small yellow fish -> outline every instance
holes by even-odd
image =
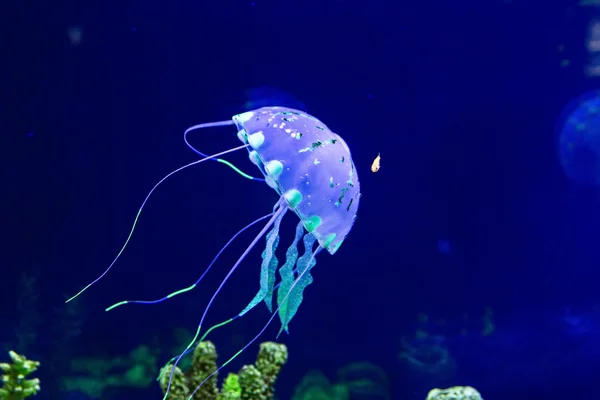
[[[378,153],[378,155],[375,159],[372,164],[371,169],[373,173],[377,172],[380,168],[380,153]]]

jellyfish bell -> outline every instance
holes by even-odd
[[[307,231],[315,236],[323,248],[334,254],[350,231],[354,222],[360,199],[360,185],[349,148],[343,139],[332,131],[321,121],[301,111],[280,107],[266,107],[234,116],[233,120],[239,130],[238,136],[244,144],[248,144],[249,158],[260,170],[265,177],[266,183],[285,199],[287,206],[297,214]]]

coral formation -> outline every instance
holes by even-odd
[[[336,382],[332,383],[324,374],[318,371],[312,371],[305,375],[300,383],[296,388],[292,400],[346,400],[353,399],[386,400],[390,398],[389,389],[389,383],[386,375],[384,371],[376,365],[366,362],[356,362],[347,365],[337,371],[338,378]]]
[[[456,369],[456,362],[450,354],[447,348],[438,343],[417,342],[416,344],[410,343],[403,339],[402,344],[404,350],[398,354],[398,358],[407,369],[409,371],[419,376],[426,377],[434,377],[438,380],[446,380],[454,376]]]
[[[22,400],[36,394],[40,391],[40,382],[39,378],[25,379],[31,374],[36,371],[40,364],[39,362],[29,360],[25,357],[18,354],[13,351],[8,352],[13,364],[4,363],[0,363],[0,368],[3,372],[2,379],[3,386],[0,389],[0,399],[7,400]]]
[[[319,371],[314,370],[307,373],[295,390],[292,400],[349,400],[350,398],[349,388],[345,385],[337,383],[331,383],[325,375]]]
[[[428,394],[426,400],[483,400],[479,392],[475,389],[469,386],[457,386],[446,389],[432,389]]]
[[[92,398],[106,398],[108,390],[120,387],[137,388],[146,388],[152,386],[153,378],[159,370],[157,356],[151,347],[142,345],[135,348],[128,356],[107,358],[91,357],[76,358],[71,360],[70,374],[62,378],[62,386],[66,392],[79,391]]]
[[[209,376],[214,373],[195,393],[191,399],[196,400],[272,400],[274,396],[274,384],[281,369],[287,360],[288,353],[285,345],[272,342],[266,342],[261,344],[255,364],[243,366],[238,374],[230,373],[224,381],[220,390],[217,385],[217,355],[216,348],[211,341],[203,341],[198,344],[194,351],[190,368],[184,373],[179,367],[175,367],[172,383],[167,400],[187,400],[196,388]],[[160,381],[161,389],[166,392],[173,365],[168,363],[161,372]]]

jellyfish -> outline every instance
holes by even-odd
[[[600,91],[593,91],[577,98],[568,104],[560,117],[557,132],[557,143],[559,160],[566,177],[575,182],[587,185],[600,186]]]
[[[155,300],[121,301],[107,308],[106,312],[126,304],[155,304],[194,289],[228,246],[240,233],[262,221],[269,219],[260,232],[249,245],[223,279],[204,309],[194,337],[184,351],[173,359],[169,388],[175,367],[182,357],[191,351],[193,344],[215,329],[243,316],[263,301],[272,315],[263,328],[251,341],[222,365],[215,373],[224,367],[259,338],[277,315],[281,324],[279,332],[289,333],[289,325],[301,305],[305,288],[314,281],[310,272],[316,265],[316,255],[324,249],[332,255],[336,253],[353,227],[360,201],[360,183],[348,146],[343,139],[315,117],[298,110],[284,107],[263,107],[236,115],[231,120],[194,125],[185,131],[184,138],[187,145],[203,158],[170,172],[150,190],[139,209],[125,243],[113,261],[102,274],[66,302],[71,301],[101,279],[111,268],[121,255],[131,238],[143,208],[156,188],[172,175],[188,167],[210,160],[224,163],[246,178],[264,182],[280,196],[272,212],[250,223],[233,236],[218,253],[197,281],[192,285]],[[210,328],[200,337],[205,318],[213,302],[231,276],[250,251],[264,236],[266,243],[262,256],[258,291],[245,308],[235,316]],[[213,155],[208,156],[191,146],[187,140],[188,133],[201,129],[235,124],[242,145]],[[299,218],[293,241],[287,249],[284,262],[280,262],[275,254],[279,243],[280,222],[289,210]],[[242,149],[247,149],[250,161],[258,168],[263,178],[251,176],[220,157]],[[301,241],[305,252],[300,254],[298,247]]]

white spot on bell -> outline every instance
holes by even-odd
[[[244,123],[251,119],[253,117],[254,113],[253,111],[250,111],[240,114],[237,116],[237,120],[242,123]]]
[[[249,152],[249,158],[252,163],[257,166],[259,166],[259,157],[257,152],[253,150]]]
[[[262,131],[259,131],[248,136],[247,140],[251,147],[256,150],[261,147],[265,140],[265,139],[264,135]]]
[[[282,172],[283,170],[283,165],[280,161],[276,160],[268,161],[265,165],[265,170],[269,176],[273,179],[277,179]]]

